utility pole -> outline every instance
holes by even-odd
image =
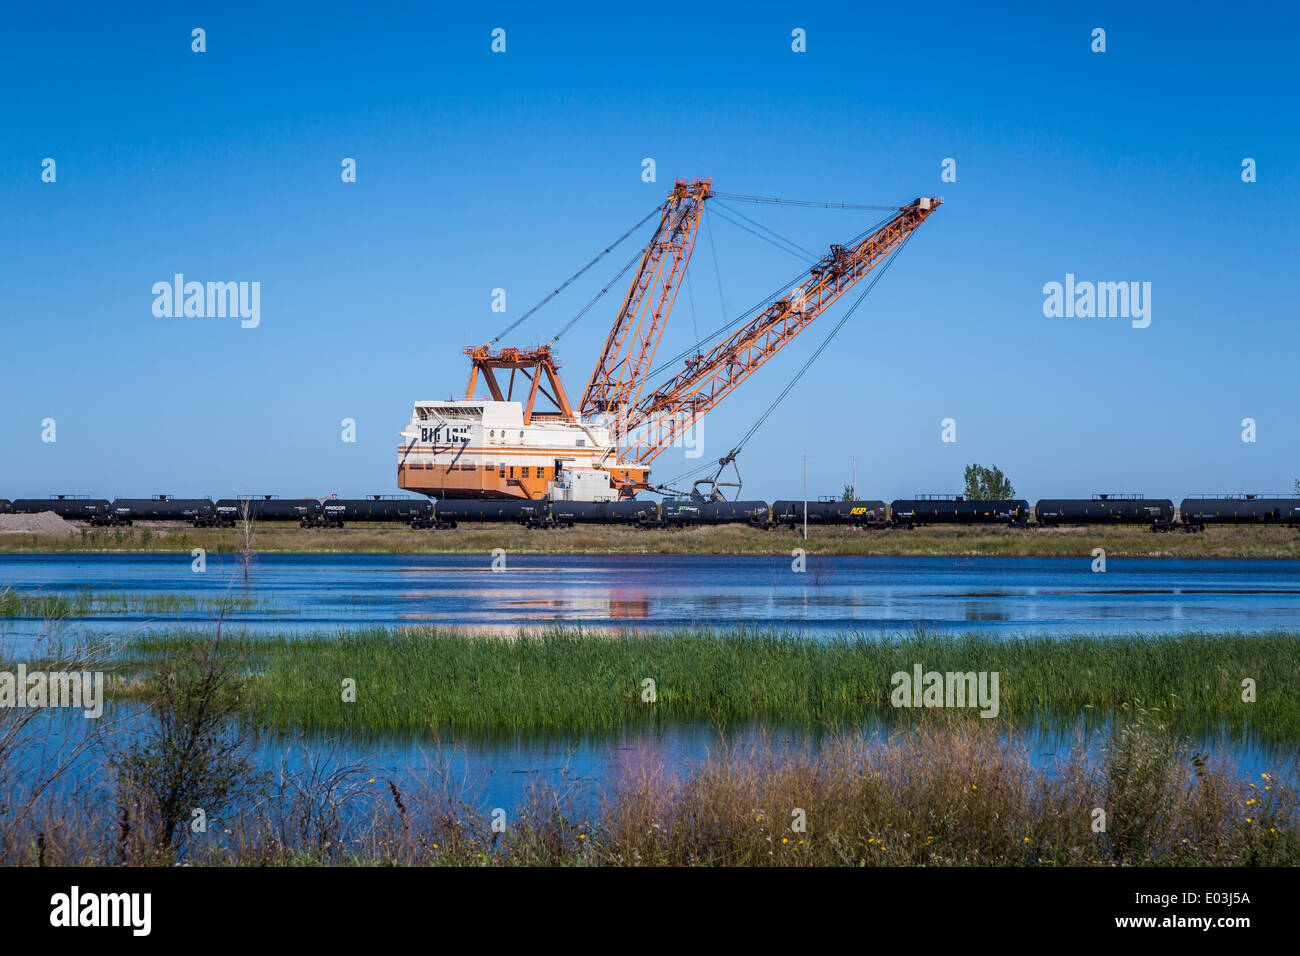
[[[855,500],[856,500],[856,456],[852,456],[852,493]]]
[[[803,460],[803,540],[807,541],[807,457],[805,453]]]

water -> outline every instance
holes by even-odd
[[[283,767],[291,774],[354,767],[367,794],[386,794],[389,779],[405,790],[415,781],[434,782],[442,772],[459,794],[478,810],[494,807],[521,809],[533,794],[562,793],[567,805],[581,814],[597,814],[602,801],[619,782],[656,771],[665,782],[729,753],[743,756],[754,747],[778,753],[815,754],[835,736],[819,728],[731,726],[722,730],[705,722],[673,722],[662,725],[639,725],[605,733],[570,735],[528,733],[433,735],[405,734],[367,738],[344,735],[257,732],[247,741],[255,769],[273,776]],[[1032,766],[1049,774],[1080,746],[1095,758],[1109,736],[1109,721],[1077,717],[1060,722],[1034,721],[1001,735],[1004,745],[1023,751]],[[1293,745],[1262,740],[1252,735],[1210,732],[1189,736],[1185,758],[1198,751],[1254,780],[1262,773],[1294,775],[1296,754]],[[42,711],[45,753],[30,753],[18,761],[18,774],[57,757],[59,745],[69,746],[92,728],[79,715],[65,711]],[[60,787],[91,786],[86,798],[109,801],[109,775],[103,769],[107,754],[101,747],[90,747],[78,757]],[[104,719],[140,727],[142,704],[108,702]],[[888,721],[873,719],[840,727],[841,732],[886,740],[893,728]]]
[[[788,557],[579,556],[507,555],[505,571],[492,571],[490,555],[364,555],[272,554],[257,556],[246,584],[238,557],[209,554],[205,573],[194,573],[189,554],[105,555],[0,555],[0,586],[23,592],[72,596],[79,591],[189,597],[211,601],[229,595],[257,602],[227,615],[227,624],[253,633],[331,631],[370,626],[440,625],[491,631],[567,624],[593,628],[754,628],[801,632],[811,639],[836,633],[892,634],[920,628],[999,635],[1117,634],[1288,629],[1300,626],[1300,560],[1110,559],[1105,573],[1092,573],[1090,559],[809,557],[805,574],[794,574]],[[532,784],[562,788],[593,807],[602,788],[642,761],[684,770],[719,748],[717,730],[704,724],[629,728],[607,735],[485,737],[463,734],[441,741],[453,778],[469,782],[490,805],[517,806]],[[305,749],[369,767],[382,789],[385,774],[419,770],[438,758],[438,742],[426,736],[300,741],[278,734],[263,734],[254,751],[263,768],[302,765]],[[98,633],[131,633],[160,628],[212,625],[211,611],[199,609],[163,614],[106,614],[61,625]],[[1284,753],[1237,735],[1201,738],[1196,745],[1230,755],[1248,771],[1276,768]],[[1046,764],[1077,730],[1022,728],[1034,763]],[[0,620],[0,638],[12,653],[50,627],[39,619]],[[777,728],[771,731],[774,744],[816,748],[816,733]],[[740,742],[760,731],[740,728]]]
[[[31,593],[73,595],[80,590],[219,599],[226,595],[253,599],[255,606],[228,613],[226,621],[254,633],[325,631],[372,626],[436,625],[488,630],[569,625],[597,628],[756,628],[800,632],[812,637],[834,633],[905,633],[918,627],[999,635],[1088,633],[1104,635],[1185,631],[1257,631],[1300,626],[1300,560],[1109,559],[1106,573],[1091,572],[1092,559],[808,557],[806,573],[793,573],[788,557],[507,555],[505,571],[492,571],[490,555],[382,555],[270,554],[257,556],[245,585],[241,560],[232,555],[208,555],[205,573],[194,573],[189,554],[100,555],[0,555],[0,586]],[[78,625],[102,633],[213,623],[211,610],[198,608],[177,613],[111,613],[78,621]],[[42,631],[44,621],[11,619],[0,623],[0,633],[21,640]]]

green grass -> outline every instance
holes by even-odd
[[[50,620],[120,614],[166,614],[197,611],[208,612],[249,610],[262,607],[263,603],[253,598],[225,595],[214,598],[201,598],[189,595],[143,594],[81,590],[70,596],[64,595],[18,592],[11,589],[0,590],[0,618],[37,618]]]
[[[414,530],[400,526],[354,526],[339,530],[303,530],[294,525],[261,524],[255,530],[253,547],[256,552],[361,553],[487,553],[499,546],[513,553],[647,554],[789,554],[794,547],[804,547],[810,554],[901,556],[1025,556],[1090,558],[1093,548],[1104,548],[1110,557],[1260,558],[1300,558],[1300,531],[1282,527],[1214,527],[1200,534],[1155,534],[1144,528],[1090,528],[1031,529],[935,527],[906,530],[855,531],[847,528],[813,528],[806,543],[797,532],[784,529],[763,530],[742,526],[643,531],[621,527],[579,527],[571,529],[532,530],[509,524],[466,525],[451,531]],[[199,547],[211,553],[238,553],[244,549],[240,529],[136,528],[89,529],[64,537],[17,533],[0,534],[0,552],[186,552]]]
[[[1010,723],[1101,716],[1132,703],[1156,709],[1179,730],[1234,729],[1274,741],[1300,742],[1300,634],[1293,632],[1116,638],[1012,639],[921,634],[897,640],[843,638],[822,642],[784,635],[688,632],[651,636],[549,631],[510,639],[431,629],[377,629],[338,635],[226,640],[226,652],[242,656],[249,675],[243,698],[251,721],[263,727],[374,734],[443,730],[579,732],[607,730],[633,723],[660,720],[757,721],[782,724],[835,725],[877,717],[908,720],[918,713],[891,707],[891,675],[920,663],[926,671],[997,671],[1000,675],[1001,719]],[[125,650],[119,669],[130,678],[153,667],[172,650],[207,638],[197,632],[138,637]],[[1241,681],[1249,677],[1257,682],[1258,701],[1243,703]],[[357,683],[356,702],[342,703],[341,688],[348,677]],[[642,701],[643,680],[655,680],[657,702]],[[140,685],[132,681],[116,692],[129,694]]]

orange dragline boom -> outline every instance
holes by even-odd
[[[686,368],[629,410],[620,432],[617,458],[647,464],[808,325],[895,249],[942,203],[937,197],[916,199],[884,225],[850,248],[832,244],[829,253],[810,269],[809,277],[784,298],[777,301],[709,353],[686,360]]]
[[[578,410],[585,417],[601,414],[616,416],[635,406],[673,304],[682,278],[689,263],[705,199],[709,196],[711,180],[678,181],[663,207],[660,222],[643,255],[638,269],[581,401]]]

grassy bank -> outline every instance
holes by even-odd
[[[223,651],[251,675],[240,701],[253,723],[270,728],[374,733],[446,730],[584,732],[655,720],[739,721],[826,726],[879,717],[908,720],[918,712],[891,707],[891,675],[921,665],[926,672],[999,672],[1000,720],[1012,724],[1053,714],[1072,721],[1082,714],[1104,715],[1133,702],[1159,710],[1172,727],[1191,731],[1227,727],[1275,740],[1300,742],[1300,635],[1295,632],[1116,638],[1000,639],[919,635],[897,640],[843,639],[821,642],[783,635],[688,632],[642,637],[555,631],[513,638],[469,636],[462,632],[417,628],[295,638],[225,640]],[[151,672],[159,661],[209,639],[199,632],[140,637],[127,647],[119,667],[125,676]],[[1242,702],[1242,680],[1256,681],[1258,701]],[[356,681],[356,702],[341,702],[343,680]],[[645,701],[646,679],[654,681],[654,703]],[[129,695],[134,683],[116,690]]]
[[[1200,534],[1155,534],[1144,528],[1083,529],[933,528],[869,531],[834,528],[811,529],[806,543],[796,531],[735,526],[644,531],[615,527],[532,530],[509,524],[466,526],[450,531],[414,530],[399,526],[304,530],[297,527],[265,524],[255,529],[253,548],[259,552],[426,553],[488,553],[499,546],[512,553],[733,555],[789,554],[795,546],[814,554],[878,556],[997,556],[1090,557],[1094,548],[1104,548],[1110,557],[1263,558],[1300,558],[1300,531],[1274,527],[1211,528]],[[65,538],[21,533],[0,533],[0,552],[58,553],[139,551],[170,552],[202,548],[213,553],[239,553],[245,549],[240,530],[159,526],[118,529],[87,529]]]

